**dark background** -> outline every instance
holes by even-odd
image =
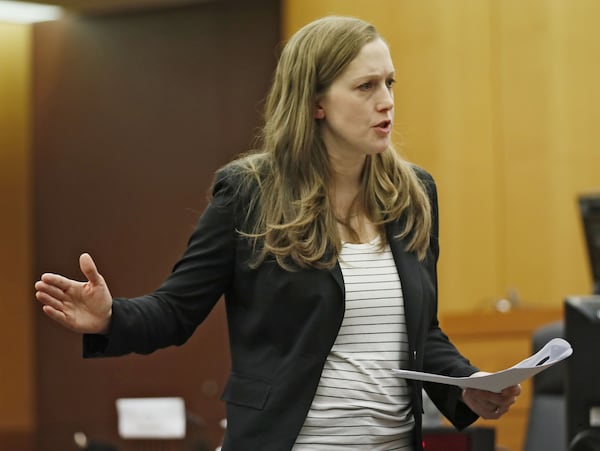
[[[278,53],[280,12],[277,0],[218,0],[197,6],[131,14],[93,17],[71,16],[62,20],[33,26],[33,154],[34,275],[50,271],[81,279],[77,256],[90,251],[114,296],[136,296],[157,288],[183,251],[188,237],[207,201],[208,190],[215,170],[238,153],[248,149],[260,120],[261,106],[269,85]],[[151,355],[89,360],[81,359],[81,337],[59,327],[37,310],[35,315],[36,419],[35,448],[44,451],[75,449],[73,433],[80,430],[93,439],[118,443],[115,399],[122,397],[183,396],[192,419],[190,435],[201,434],[214,448],[223,434],[218,422],[224,417],[224,405],[219,399],[229,367],[224,309],[221,303],[185,346],[161,350]],[[134,444],[120,442],[121,450]]]

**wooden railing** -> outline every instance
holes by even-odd
[[[534,309],[518,308],[503,313],[495,311],[478,311],[448,314],[441,317],[440,321],[442,328],[461,352],[483,371],[493,372],[510,367],[532,353],[532,335],[535,329],[545,324],[561,319],[563,315],[562,309]],[[493,426],[496,430],[496,438],[498,449],[513,451],[521,451],[524,445],[532,390],[531,379],[522,383],[522,394],[509,412],[498,421],[478,420],[476,424],[482,426]]]

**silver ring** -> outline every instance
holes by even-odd
[[[500,407],[498,406],[497,405],[493,412],[494,414],[498,414],[500,411]]]

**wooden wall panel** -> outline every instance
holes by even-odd
[[[0,312],[0,340],[3,344],[2,358],[0,362],[0,449],[16,449],[15,445],[24,446],[34,426],[34,384],[33,331],[32,318],[34,306],[31,297],[31,213],[30,140],[30,93],[31,65],[30,61],[31,29],[25,25],[0,23],[0,209],[1,213],[0,230]]]
[[[503,258],[501,276],[507,286],[518,287],[524,300],[537,305],[559,305],[567,294],[591,294],[592,280],[583,240],[583,233],[577,203],[577,194],[587,191],[600,189],[600,154],[597,135],[597,125],[600,121],[600,88],[596,81],[600,76],[600,65],[596,56],[600,51],[600,4],[592,0],[573,2],[547,2],[540,0],[529,2],[525,9],[522,1],[493,1],[494,55],[496,66],[494,73],[495,108],[494,114],[498,135],[495,145],[503,169],[499,181],[503,191],[503,199],[501,223]]]
[[[497,170],[492,142],[492,93],[490,87],[490,54],[489,39],[490,27],[488,2],[405,1],[399,2],[355,0],[350,1],[288,0],[284,2],[284,31],[288,36],[305,23],[323,15],[334,14],[357,16],[374,24],[389,44],[396,71],[394,143],[402,154],[431,172],[437,181],[439,195],[441,256],[439,273],[440,310],[458,311],[477,306],[498,294],[504,295],[504,288],[498,279],[497,218]]]
[[[502,355],[525,356],[530,342],[530,332],[547,316],[531,314],[542,309],[560,313],[566,295],[592,292],[592,282],[576,200],[579,193],[600,189],[597,128],[600,121],[600,67],[597,56],[600,51],[600,3],[593,0],[547,2],[543,0],[430,1],[344,0],[283,0],[283,20],[285,37],[315,18],[330,14],[353,15],[374,23],[390,45],[397,72],[395,130],[396,143],[407,157],[429,170],[437,180],[440,204],[439,308],[441,317],[464,315],[472,320],[446,330],[468,357],[488,371],[502,366]],[[519,301],[504,319],[523,314],[530,329],[508,332],[506,340],[463,340],[463,336],[498,313],[493,310],[497,300],[505,298]],[[499,443],[512,451],[518,451],[523,443],[528,411],[527,389],[517,409],[497,424]]]
[[[561,309],[517,309],[506,313],[492,312],[475,312],[453,313],[443,316],[440,321],[444,331],[451,336],[456,346],[484,371],[495,372],[509,368],[532,354],[533,348],[531,338],[537,328],[560,319],[563,313]],[[498,421],[479,419],[474,425],[493,427],[496,431],[496,442],[498,450],[520,451],[524,449],[531,401],[533,393],[532,380],[528,379],[521,384],[522,394],[507,414]]]
[[[596,125],[600,117],[600,89],[595,81],[600,75],[598,60],[600,7],[597,1],[562,2],[501,0],[448,2],[444,0],[392,2],[385,0],[284,0],[283,5],[284,36],[289,36],[308,21],[329,14],[353,15],[374,23],[389,42],[397,73],[396,94],[395,141],[407,157],[431,171],[439,184],[441,253],[439,269],[440,310],[445,313],[490,308],[495,300],[516,292],[524,306],[558,308],[566,295],[591,292],[592,284],[575,197],[581,192],[599,188],[600,153],[597,148]]]
[[[83,251],[91,252],[115,296],[131,296],[146,293],[159,285],[185,247],[185,243],[207,199],[207,193],[214,171],[238,153],[247,150],[259,118],[260,105],[270,82],[279,35],[279,5],[276,0],[243,1],[228,0],[191,7],[149,13],[95,17],[70,17],[55,23],[36,24],[34,31],[34,138],[33,153],[35,197],[35,274],[53,270],[79,279],[78,256]],[[184,396],[189,412],[198,418],[193,433],[203,433],[214,447],[222,434],[219,424],[225,409],[219,398],[229,367],[224,309],[220,304],[184,347],[161,350],[150,356],[129,356],[116,359],[82,360],[80,337],[56,326],[38,311],[36,316],[38,448],[45,451],[71,449],[73,432],[81,431],[98,440],[117,441],[115,401],[118,397]]]

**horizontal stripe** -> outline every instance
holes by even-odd
[[[376,241],[368,244],[344,244],[339,261],[345,285],[345,315],[337,337],[324,367],[317,391],[293,451],[364,450],[399,450],[412,451],[411,439],[414,421],[410,404],[410,391],[405,380],[391,375],[389,369],[403,366],[408,360],[408,347],[401,284],[389,246],[382,252],[378,251]]]

